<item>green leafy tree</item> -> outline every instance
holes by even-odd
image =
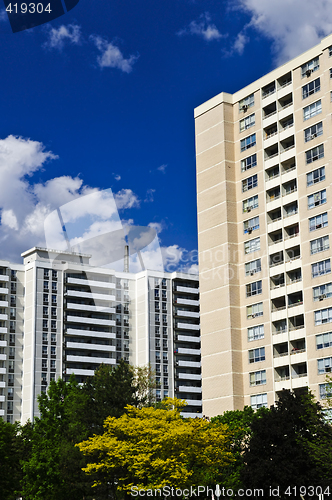
[[[245,488],[264,488],[267,493],[269,486],[275,488],[280,487],[280,498],[290,498],[284,494],[288,486],[320,486],[325,487],[331,485],[332,471],[331,458],[332,448],[332,427],[325,421],[320,405],[315,402],[311,394],[300,395],[284,390],[281,395],[275,407],[271,407],[270,411],[255,415],[251,424],[251,436],[243,457],[245,467],[241,469],[241,479]]]
[[[229,449],[229,438],[226,425],[218,423],[213,424],[203,419],[182,419],[178,406],[184,403],[178,400],[166,399],[163,403],[163,408],[138,408],[127,406],[126,413],[119,418],[108,417],[105,422],[105,433],[78,444],[81,451],[90,459],[85,471],[95,479],[95,485],[109,484],[113,495],[116,490],[129,491],[133,485],[143,489],[160,488],[167,485],[182,488],[192,485],[215,485],[220,476],[220,468],[234,459]]]
[[[47,394],[40,394],[39,401],[40,419],[36,417],[31,442],[31,456],[23,462],[23,490],[24,498],[31,500],[79,500],[90,498],[88,493],[92,487],[81,469],[85,464],[84,457],[74,445],[81,439],[88,436],[88,431],[79,423],[79,410],[85,403],[81,399],[82,391],[73,377],[67,383],[60,379],[56,382],[51,381]]]
[[[241,472],[244,466],[244,452],[247,446],[251,436],[251,425],[254,418],[259,418],[264,413],[270,411],[265,408],[261,408],[256,412],[250,407],[246,406],[243,410],[226,411],[225,413],[212,418],[210,422],[217,423],[221,423],[227,425],[230,433],[231,445],[231,450],[234,457],[234,461],[231,461],[227,467],[223,468],[222,475],[222,483],[225,487],[233,489],[235,491],[242,487],[241,476]]]
[[[22,478],[22,474],[20,462],[24,454],[24,446],[21,429],[18,423],[13,424],[5,422],[0,417],[0,494],[0,498],[4,500],[11,500],[16,498],[16,496],[19,492],[19,485]]]
[[[141,408],[144,406],[153,406],[156,402],[155,390],[157,386],[156,379],[156,374],[154,370],[153,371],[150,364],[145,366],[137,366],[131,367],[133,375],[133,380],[136,390],[135,395],[136,401],[135,406]]]

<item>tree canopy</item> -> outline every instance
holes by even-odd
[[[215,485],[220,476],[220,470],[233,459],[229,446],[229,434],[225,425],[211,423],[204,419],[185,419],[181,417],[179,409],[179,400],[167,399],[164,403],[164,408],[137,408],[127,405],[126,413],[119,418],[108,417],[105,422],[105,432],[101,435],[92,437],[78,445],[81,451],[90,459],[85,471],[95,477],[95,485],[106,482],[118,489],[128,491],[134,486],[144,490],[170,486],[181,488],[198,485]]]

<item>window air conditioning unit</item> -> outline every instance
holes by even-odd
[[[315,134],[312,134],[312,138],[316,138],[317,137],[317,133],[313,133]]]
[[[248,228],[247,232],[250,234],[252,233],[252,228]]]
[[[247,111],[248,107],[248,105],[243,105],[242,107],[242,111],[245,112]]]
[[[251,271],[250,274],[252,277],[255,273],[255,271]]]
[[[256,317],[256,313],[253,313],[252,316],[252,318],[255,318]]]
[[[326,298],[326,294],[321,294],[319,297],[319,299],[320,301]]]
[[[309,77],[311,75],[312,71],[313,70],[308,69],[307,71],[306,69],[306,76]]]
[[[251,210],[251,207],[248,207],[247,210],[248,214]]]

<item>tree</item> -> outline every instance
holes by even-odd
[[[22,457],[24,448],[20,427],[18,423],[13,424],[5,422],[0,418],[0,488],[0,499],[14,499],[18,491],[21,478],[21,472],[20,461]]]
[[[103,425],[105,420],[108,416],[119,417],[124,413],[125,406],[129,404],[134,405],[136,401],[136,390],[134,378],[133,368],[123,360],[116,366],[104,365],[103,363],[95,372],[94,376],[87,379],[83,387],[85,406],[81,415],[81,419],[89,430],[90,434],[103,432]]]
[[[223,469],[223,476],[222,483],[225,487],[233,489],[235,491],[241,488],[241,472],[244,466],[243,455],[251,436],[251,425],[254,418],[258,418],[262,413],[270,411],[265,408],[261,408],[256,412],[250,407],[246,406],[243,410],[226,411],[225,413],[212,418],[210,422],[217,423],[221,423],[227,425],[230,433],[231,445],[231,450],[235,459],[228,466]]]
[[[132,367],[133,377],[134,382],[136,390],[135,396],[136,400],[135,406],[140,408],[144,406],[153,406],[156,402],[155,390],[157,386],[156,379],[156,374],[154,370],[153,371],[150,364],[146,366],[136,366]]]
[[[332,427],[325,422],[320,405],[314,402],[312,394],[299,395],[284,390],[281,395],[275,407],[271,407],[270,411],[255,415],[250,426],[252,434],[243,457],[245,466],[241,471],[241,477],[244,488],[263,488],[266,492],[270,486],[274,488],[280,487],[280,498],[289,498],[285,492],[288,486],[320,486],[325,487],[331,485],[332,467],[330,459],[332,450]]]
[[[163,403],[163,408],[137,408],[127,405],[125,414],[119,418],[108,417],[105,422],[105,433],[78,444],[79,449],[90,459],[85,471],[95,479],[95,485],[108,483],[114,494],[117,489],[127,491],[136,486],[141,489],[162,488],[167,485],[182,488],[192,485],[215,485],[220,475],[220,468],[232,461],[233,457],[229,450],[229,438],[226,425],[214,424],[202,419],[183,419],[180,414],[179,406],[184,403],[173,399],[166,399]]]
[[[47,394],[40,394],[39,403],[40,418],[35,418],[31,442],[31,456],[23,462],[23,496],[28,500],[79,500],[91,498],[88,493],[91,489],[91,484],[83,473],[81,469],[85,464],[84,458],[75,445],[79,440],[88,436],[88,430],[79,422],[79,410],[85,403],[81,399],[82,391],[73,376],[68,383],[60,379],[56,382],[51,381]]]

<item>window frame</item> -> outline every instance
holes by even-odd
[[[248,352],[248,356],[249,364],[265,361],[266,358],[265,353],[265,346],[261,346],[263,347],[259,347],[252,349],[251,348]]]
[[[324,144],[321,144],[305,152],[306,165],[308,165],[322,158],[324,158]]]
[[[258,186],[258,176],[259,175],[255,174],[251,176],[250,176],[245,179],[242,180],[242,191],[243,193],[255,188]]]
[[[320,77],[318,77],[318,78],[302,86],[302,99],[305,99],[311,95],[312,95],[317,92],[320,91],[321,86],[320,83]],[[318,81],[318,85],[317,83]]]
[[[252,127],[253,126],[255,126],[255,113],[251,113],[253,114],[247,116],[240,120],[239,125],[240,133]]]
[[[254,154],[247,157],[241,160],[241,172],[244,172],[248,170],[257,166],[257,153],[254,153]],[[248,162],[250,161],[247,161],[251,159],[253,159],[251,163]]]
[[[313,185],[323,181],[326,179],[325,170],[325,166],[322,166],[306,174],[307,187],[309,187]],[[320,174],[319,177],[315,177],[314,175],[317,171]],[[308,181],[309,177],[312,173],[312,181]]]
[[[264,324],[260,324],[262,325],[256,325],[247,328],[247,337],[249,342],[255,341],[264,338],[265,334],[264,328]]]
[[[328,227],[328,214],[329,213],[325,212],[324,213],[316,215],[316,216],[309,218],[309,232],[311,232],[315,230],[323,228]]]
[[[314,102],[303,108],[303,121],[306,121],[311,118],[321,113],[322,113],[322,106],[321,99],[318,99],[320,100]]]
[[[240,149],[241,153],[247,150],[256,145],[256,133],[254,133],[240,140]]]
[[[325,204],[327,201],[326,193],[326,189],[324,189],[317,192],[311,194],[307,196],[308,210],[312,209],[318,206]]]
[[[316,262],[311,264],[311,274],[312,278],[314,278],[325,275],[331,273],[331,263],[330,258],[324,260]],[[317,271],[315,271],[315,267],[313,266],[317,266]]]

